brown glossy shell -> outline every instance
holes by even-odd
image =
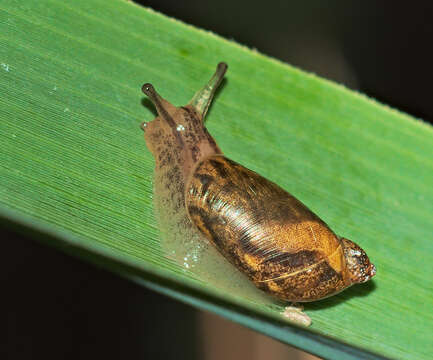
[[[341,241],[329,228],[326,224],[297,199],[272,182],[222,155],[213,155],[200,162],[189,179],[186,188],[185,202],[187,211],[192,221],[198,228],[218,249],[228,260],[244,273],[260,288],[280,298],[292,301],[312,301],[332,295],[342,290],[351,284],[347,273]]]

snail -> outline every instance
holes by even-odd
[[[160,96],[151,84],[147,83],[141,87],[156,108],[158,115],[153,121],[141,123],[147,147],[155,157],[155,195],[159,200],[157,212],[165,211],[167,218],[181,226],[200,233],[233,265],[250,279],[260,289],[280,299],[294,303],[315,301],[334,295],[354,284],[368,281],[377,272],[364,250],[352,241],[338,236],[316,215],[301,202],[277,185],[225,156],[205,127],[204,119],[217,88],[221,82],[227,69],[226,63],[219,63],[215,73],[208,83],[196,93],[187,106],[176,107]],[[296,320],[301,312],[297,307],[291,307],[286,315]]]

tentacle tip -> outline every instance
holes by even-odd
[[[223,74],[227,71],[228,66],[227,63],[223,62],[219,62],[217,66],[217,72]]]
[[[146,83],[141,87],[142,92],[148,96],[150,96],[155,93],[155,90],[152,84],[150,83]]]

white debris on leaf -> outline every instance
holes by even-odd
[[[1,67],[6,71],[9,72],[9,64],[3,63],[1,63]]]
[[[56,91],[57,91],[57,87],[55,84],[51,91],[49,91],[50,96],[51,95]]]
[[[306,327],[310,326],[312,322],[310,317],[302,311],[303,309],[299,307],[293,306],[287,306],[283,312],[280,314],[285,318],[290,320],[290,321],[300,325],[306,326]]]

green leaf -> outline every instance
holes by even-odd
[[[0,6],[0,156],[0,212],[3,224],[30,232],[42,241],[94,262],[146,286],[195,306],[212,311],[285,342],[327,358],[337,359],[386,357],[408,359],[429,359],[433,351],[431,333],[433,327],[432,302],[433,164],[433,132],[430,126],[335,84],[306,73],[211,34],[127,2],[94,0],[67,2],[44,0],[27,2],[6,0]],[[226,80],[208,116],[207,125],[226,155],[276,182],[304,202],[338,233],[355,241],[365,249],[379,271],[372,282],[353,287],[329,299],[305,305],[314,325],[307,329],[292,325],[281,318],[282,304],[239,293],[226,293],[169,258],[162,249],[152,210],[152,176],[153,160],[145,145],[139,123],[153,119],[155,112],[144,103],[140,87],[145,82],[152,82],[163,96],[178,106],[185,104],[208,79],[218,62],[224,60],[230,65]]]

